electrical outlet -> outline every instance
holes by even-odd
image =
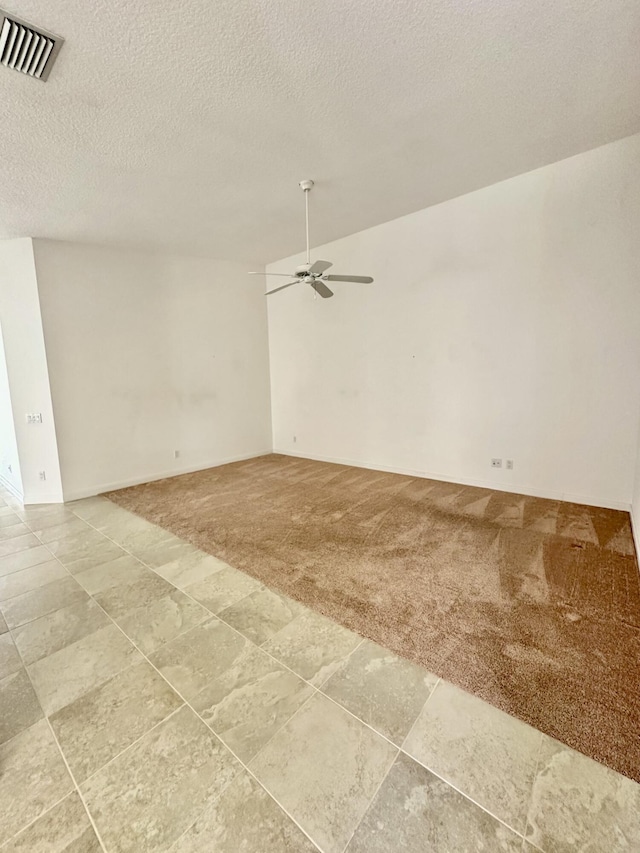
[[[44,471],[40,471],[39,474],[39,478],[41,481],[45,481],[46,479],[46,472]]]
[[[500,458],[492,458],[491,461],[491,467],[494,468],[501,468],[502,466],[502,459]]]
[[[297,441],[297,437],[295,434],[293,437],[293,443],[295,444]]]
[[[42,424],[42,413],[32,413],[26,415],[26,419],[27,423],[32,424]]]
[[[180,450],[176,449],[175,451],[174,449],[174,459],[178,459],[180,456]]]
[[[507,459],[506,462],[506,469],[511,470],[513,469],[514,465],[513,460],[511,459]]]

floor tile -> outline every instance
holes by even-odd
[[[174,587],[149,569],[145,569],[145,575],[133,583],[113,587],[100,593],[95,594],[95,598],[98,604],[115,620],[124,616],[133,610],[147,608],[162,598],[174,591]]]
[[[167,539],[173,538],[171,533],[141,518],[129,514],[127,519],[111,521],[104,524],[100,523],[96,524],[100,531],[126,550],[136,555]]]
[[[1,613],[0,616],[0,636],[8,631],[8,627],[4,618]]]
[[[325,853],[340,853],[362,817],[397,753],[393,746],[324,696],[316,694],[275,736],[251,764],[251,769],[261,783]]]
[[[640,849],[640,785],[544,735],[536,779],[534,783],[526,834],[527,839],[546,853],[572,853],[576,851],[634,851]]]
[[[79,796],[74,791],[18,835],[2,849],[2,853],[101,853],[101,847]]]
[[[8,539],[0,540],[0,557],[10,555],[16,553],[35,547],[42,545],[37,537],[31,533],[28,533]]]
[[[40,545],[12,555],[0,557],[0,576],[5,576],[11,573],[52,560],[52,553],[44,546]]]
[[[261,587],[259,581],[230,567],[225,567],[204,579],[185,588],[185,592],[205,606],[213,613],[217,613],[233,604]]]
[[[191,553],[157,567],[156,572],[177,587],[181,589],[203,580],[223,568],[227,568],[227,564],[216,558],[201,551],[194,549]]]
[[[104,538],[100,540],[85,542],[78,549],[67,555],[58,556],[69,572],[75,575],[91,568],[119,558],[128,556],[126,551],[108,539]]]
[[[260,645],[277,633],[305,610],[304,606],[285,596],[271,590],[264,588],[252,593],[219,613],[219,617],[256,643]]]
[[[51,724],[77,783],[82,782],[182,705],[182,701],[148,662],[142,661],[118,674],[51,716]]]
[[[90,527],[57,540],[48,541],[47,546],[56,557],[66,566],[73,567],[73,572],[75,573],[91,566],[102,563],[121,555],[122,550],[99,532]]]
[[[10,633],[5,633],[0,636],[0,678],[3,678],[21,668],[22,664],[21,660]]]
[[[217,800],[213,802],[171,849],[171,853],[202,853],[209,850],[218,853],[306,853],[317,853],[317,848],[291,820],[278,805],[248,773],[242,771],[228,786]]]
[[[361,641],[360,637],[347,629],[313,611],[306,611],[298,617],[264,644],[264,649],[282,662],[303,678],[319,687],[338,667],[341,661],[356,648]]]
[[[125,555],[113,560],[109,560],[73,575],[88,593],[94,596],[107,590],[123,585],[131,584],[143,579],[148,576],[150,570],[143,566],[141,562],[131,555]]]
[[[25,669],[21,668],[15,672],[0,680],[0,743],[7,741],[43,717],[43,712]]]
[[[132,550],[139,559],[147,565],[155,568],[182,557],[187,557],[195,550],[193,546],[183,540],[176,537],[167,537],[155,542],[149,546],[145,546]]]
[[[10,525],[0,525],[0,541],[13,538],[27,534],[28,534],[32,531],[16,517],[14,523]]]
[[[14,512],[9,509],[6,513],[0,513],[0,528],[12,527],[18,524],[22,523],[20,518]]]
[[[189,701],[209,683],[231,666],[248,644],[245,639],[219,620],[212,620],[196,627],[167,644],[150,656],[150,660],[176,689],[182,695]]]
[[[8,599],[24,593],[29,592],[55,580],[68,577],[68,572],[57,560],[53,560],[15,572],[0,578],[0,600]]]
[[[0,844],[13,836],[70,792],[74,787],[46,720],[41,720],[0,747],[0,765],[3,771],[0,777]]]
[[[168,595],[142,608],[135,609],[124,616],[116,619],[119,625],[145,655],[149,655],[175,638],[211,618],[210,612],[178,590],[174,590]]]
[[[85,782],[81,788],[88,806],[107,849],[140,853],[148,851],[166,851],[200,815],[207,804],[216,797],[239,770],[239,765],[219,740],[191,710],[185,706],[147,734],[129,749]]]
[[[75,515],[85,520],[94,525],[109,518],[126,517],[130,515],[127,511],[117,506],[109,500],[99,496],[82,499],[66,504],[67,509]]]
[[[80,601],[59,609],[34,621],[13,629],[14,641],[24,661],[28,665],[61,649],[110,624],[110,620],[96,603],[88,597]]]
[[[214,679],[190,701],[192,706],[212,729],[241,760],[247,764],[285,722],[297,711],[312,694],[313,688],[276,662],[260,649],[249,647],[232,662],[231,666]]]
[[[75,518],[76,517],[68,507],[62,504],[45,504],[41,505],[33,505],[25,506],[16,512],[28,525],[33,530],[57,525]]]
[[[12,598],[0,603],[5,620],[11,629],[32,621],[61,608],[82,601],[86,601],[88,597],[86,592],[82,588],[72,577],[66,576],[30,592]]]
[[[115,539],[152,531],[158,531],[162,529],[149,520],[109,502],[108,506],[100,507],[97,511],[100,518],[91,520],[91,524],[100,530],[105,530],[107,535]],[[164,529],[163,533],[168,537],[173,535]]]
[[[71,517],[57,524],[39,526],[36,522],[31,522],[30,526],[32,530],[44,544],[61,542],[68,538],[72,538],[91,530],[88,524],[75,516],[71,515]]]
[[[367,640],[341,664],[339,670],[323,685],[323,691],[357,716],[400,746],[423,707],[438,680],[436,676],[410,662],[400,658],[383,648]]]
[[[542,735],[538,731],[451,684],[441,681],[436,687],[402,747],[417,760],[450,783],[520,833],[524,830],[527,809],[539,753]]]
[[[401,752],[348,846],[347,853],[388,853],[396,850],[405,853],[480,853],[521,853],[522,838],[496,820],[437,777]]]
[[[49,715],[67,705],[127,667],[142,660],[141,656],[116,625],[109,625],[35,663],[28,667],[36,691],[46,714]]]

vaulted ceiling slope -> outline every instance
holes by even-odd
[[[46,84],[0,66],[0,237],[34,236],[132,246],[267,262],[293,253],[304,247],[303,204],[297,181],[306,176],[315,178],[312,242],[319,244],[640,131],[639,0],[214,0],[4,0],[12,12],[67,39]]]

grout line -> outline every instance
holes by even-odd
[[[41,584],[31,589],[28,589],[6,598],[0,598],[0,605],[13,601],[18,598],[43,589],[59,580],[63,580],[65,578],[59,577]],[[54,561],[52,560],[24,569],[12,574],[18,574],[23,571],[28,571],[31,569],[35,569]],[[26,624],[42,617],[37,617],[21,624]],[[20,627],[23,625],[17,625],[13,627]],[[9,577],[12,575],[7,575],[5,577]],[[0,578],[1,581],[4,578]],[[63,566],[63,568],[67,568]]]
[[[271,743],[284,727],[294,719],[310,701],[316,697],[319,693],[318,689],[312,688],[312,692],[298,708],[294,712],[273,734],[251,758],[247,765],[247,769],[249,769],[249,765],[253,764]],[[259,781],[257,777],[253,776]]]
[[[68,792],[62,797],[19,829],[16,833],[5,840],[0,846],[0,850],[3,849],[13,841],[22,833],[31,827],[39,820],[48,814],[70,796],[76,792],[72,790]],[[17,734],[21,734],[26,731],[27,731],[39,722],[45,719],[44,717]],[[16,738],[18,735],[14,735]],[[9,741],[4,742],[8,743]]]
[[[210,808],[219,801],[230,786],[235,782],[239,775],[239,773],[235,773],[221,789],[216,796],[206,803],[202,811],[198,813],[198,815],[193,822],[189,824],[186,828],[173,842],[166,852],[166,853],[170,853],[195,825]]]
[[[166,722],[187,706],[182,697],[174,690],[176,694],[181,700],[181,704],[159,721],[146,730],[138,737],[110,759],[87,776],[82,781],[79,785],[84,785],[91,779],[96,776],[139,743],[142,739]],[[137,664],[133,664],[130,668],[140,665],[141,662]],[[81,697],[82,698],[86,697],[90,691]],[[121,673],[117,673],[115,677]]]
[[[43,561],[32,565],[19,568],[0,576],[0,580],[10,576],[26,569],[35,568],[42,565],[46,562],[51,562],[48,560],[43,560]],[[25,550],[20,552],[16,552],[16,554],[6,555],[4,556],[16,556],[25,553]],[[38,547],[45,547],[42,542],[41,544],[31,549],[24,549],[27,551],[33,550]],[[49,552],[51,555],[51,552],[48,548]]]
[[[520,838],[524,837],[522,833],[507,823],[492,812],[485,806],[473,799],[470,795],[459,788],[456,785],[436,771],[419,760],[414,756],[401,749],[400,751],[410,759],[424,768],[430,773],[435,776],[478,808],[487,814],[492,818],[504,826]]]
[[[346,853],[346,852],[358,829],[366,817],[383,785],[395,764],[401,751],[396,747],[396,752],[387,769],[366,806],[366,807],[353,830],[349,836],[346,843],[342,849],[342,853]]]
[[[61,746],[51,724],[49,717],[45,717],[46,720],[58,749],[79,797],[99,843],[102,848],[106,853],[107,849],[96,824],[73,773],[68,763]]]
[[[420,717],[424,711],[428,703],[434,694],[438,686],[443,680],[438,676],[436,681],[410,728],[400,744],[400,748],[405,754],[410,755],[405,749],[405,745],[416,725]]]
[[[333,663],[338,663],[337,668],[332,672],[326,676],[318,686],[317,689],[324,693],[322,690],[339,670],[344,667],[359,648],[367,641],[363,636],[350,652],[338,661]],[[354,632],[350,632],[358,636],[360,636]]]

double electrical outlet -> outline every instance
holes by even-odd
[[[491,458],[491,468],[502,468],[502,464],[503,462],[502,458]],[[507,459],[506,461],[505,468],[508,470],[512,470],[514,466],[513,459]]]

